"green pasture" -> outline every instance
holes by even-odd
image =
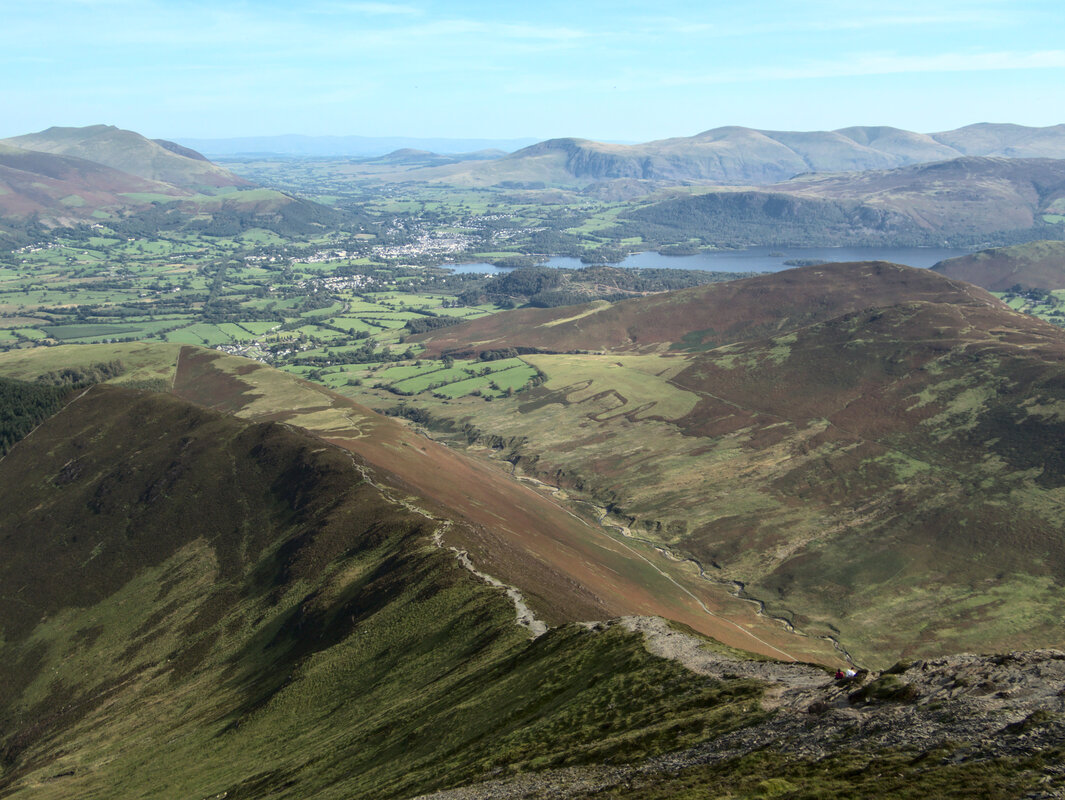
[[[521,364],[492,373],[489,377],[492,382],[496,383],[502,393],[509,389],[516,391],[527,385],[529,381],[536,377],[537,371],[526,363]]]
[[[370,383],[394,389],[403,393],[419,394],[428,391],[452,397],[463,397],[477,391],[486,394],[504,394],[508,389],[517,390],[526,385],[536,374],[536,370],[517,357],[493,362],[471,361],[456,361],[452,367],[441,367],[440,362],[428,361],[419,364],[402,364],[380,369],[367,376]],[[498,389],[492,388],[494,382]]]
[[[166,203],[187,199],[171,195],[147,192],[127,192],[119,195],[134,202],[147,203],[151,203],[155,202]]]
[[[368,315],[363,318],[365,322],[381,328],[392,329],[399,329],[404,327],[408,319],[418,316],[413,314],[401,317],[391,313],[389,316]]]
[[[440,361],[426,361],[419,365],[409,364],[402,364],[382,369],[376,373],[375,378],[379,381],[390,383],[401,381],[420,375],[431,373],[441,373],[445,371]]]
[[[368,324],[359,318],[353,317],[334,317],[327,320],[328,324],[347,330],[354,330],[355,332],[376,330],[376,328]]]
[[[196,323],[196,324],[165,334],[166,341],[176,343],[212,346],[229,343],[233,340],[216,325],[207,323]]]
[[[269,230],[259,228],[255,228],[243,232],[237,239],[243,243],[255,245],[277,245],[284,244],[286,240],[279,235]]]
[[[140,331],[140,325],[81,324],[77,325],[51,326],[44,329],[47,336],[59,340],[106,337],[120,337],[132,335],[132,331]]]
[[[305,312],[301,316],[305,319],[313,319],[326,318],[337,314],[345,310],[345,304],[337,302],[326,307]]]
[[[522,388],[537,374],[535,369],[524,364],[516,366],[486,375],[473,377],[452,383],[433,391],[451,398],[459,398],[478,392],[485,396],[503,396],[509,387],[513,392]]]
[[[431,386],[439,384],[444,385],[455,382],[468,379],[471,375],[461,367],[455,366],[451,368],[442,369],[429,373],[423,373],[407,379],[389,384],[398,390],[416,394],[427,390]]]
[[[247,332],[255,336],[262,336],[268,333],[278,326],[280,323],[269,321],[242,321],[237,324]]]

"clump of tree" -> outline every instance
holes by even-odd
[[[45,419],[58,411],[72,388],[68,385],[45,385],[4,378],[0,378],[0,457],[6,454],[12,446],[23,438]]]
[[[103,382],[119,376],[126,371],[121,361],[113,360],[109,362],[100,362],[74,367],[69,367],[45,373],[36,378],[36,383],[48,386],[54,386],[69,387],[75,385],[86,385]]]
[[[412,421],[423,426],[428,427],[438,422],[431,414],[419,406],[399,404],[383,409],[382,413],[388,416],[401,417]]]
[[[412,318],[405,323],[404,328],[414,334],[423,333],[429,331],[458,324],[462,321],[454,317],[438,316],[422,316],[417,318]]]

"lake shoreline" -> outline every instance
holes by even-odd
[[[818,262],[885,261],[926,269],[945,259],[974,252],[966,248],[934,247],[778,247],[760,246],[738,250],[706,250],[690,255],[664,255],[654,250],[632,253],[614,266],[630,269],[675,269],[733,273],[776,272],[797,267],[788,261]],[[474,262],[465,264],[441,265],[458,273],[498,274],[522,267],[500,267],[486,262]],[[590,266],[573,257],[555,256],[538,265],[555,268],[576,269]]]

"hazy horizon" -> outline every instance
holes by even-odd
[[[885,125],[928,133],[988,121],[1040,126],[1059,124],[1065,52],[1060,43],[1065,9],[1046,0],[878,4],[875,11],[832,0],[801,4],[699,3],[676,0],[572,3],[550,1],[533,8],[481,2],[360,2],[317,0],[297,8],[277,2],[138,0],[54,0],[8,7],[0,40],[8,73],[18,77],[0,88],[4,137],[59,126],[112,124],[161,139],[215,139],[290,135],[458,139],[546,139],[566,136],[632,142],[690,135],[726,124],[773,130],[827,130],[856,125]]]

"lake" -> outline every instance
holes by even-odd
[[[927,268],[944,259],[967,254],[972,251],[964,249],[921,247],[755,247],[742,250],[729,250],[706,252],[685,256],[665,256],[653,251],[632,254],[617,266],[629,268],[664,268],[728,272],[775,272],[792,268],[784,261],[798,259],[816,259],[835,262],[864,261],[880,260],[923,268]],[[454,271],[462,273],[498,273],[510,270],[483,263],[453,265]],[[585,266],[577,258],[553,257],[544,266],[576,269]]]

